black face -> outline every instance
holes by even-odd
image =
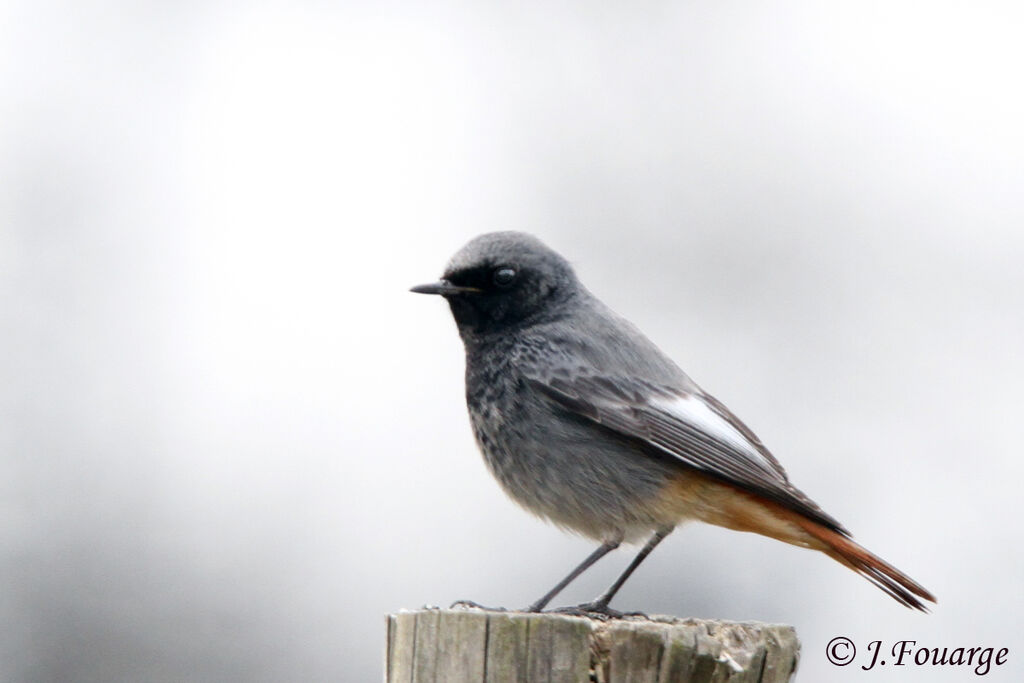
[[[470,292],[465,291],[446,296],[459,327],[479,334],[526,321],[538,313],[552,288],[541,280],[540,274],[513,263],[496,263],[479,265],[446,273],[444,279],[458,287],[478,290]]]
[[[571,267],[565,260],[534,237],[522,233],[504,232],[484,234],[473,240],[455,255],[440,282],[413,288],[415,292],[441,295],[447,299],[462,336],[467,341],[500,333],[538,322],[558,313],[560,302],[569,299],[579,291],[579,286]]]
[[[497,294],[508,292],[522,282],[520,267],[510,263],[503,263],[496,265],[482,265],[449,271],[445,274],[444,279],[456,286],[476,289],[485,294]]]

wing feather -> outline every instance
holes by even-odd
[[[742,489],[766,497],[847,537],[849,533],[810,499],[790,483],[784,469],[749,428],[716,399],[699,391],[687,391],[656,385],[636,378],[611,376],[594,373],[543,378],[529,377],[528,382],[560,407],[637,441],[684,466],[698,470]]]

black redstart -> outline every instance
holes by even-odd
[[[746,425],[693,381],[634,326],[609,309],[579,282],[569,262],[530,234],[497,231],[474,238],[453,257],[439,282],[412,288],[412,292],[442,295],[450,306],[466,350],[466,396],[474,435],[489,467],[507,493],[528,510],[560,526],[601,541],[601,546],[527,610],[538,611],[592,564],[625,541],[649,540],[620,577],[596,600],[573,610],[617,615],[608,605],[615,593],[654,547],[681,522],[693,519],[821,551],[865,577],[902,604],[927,612],[921,600],[936,601],[924,587],[851,540],[849,532],[791,483],[783,467]]]

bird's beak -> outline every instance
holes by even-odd
[[[420,285],[412,287],[410,291],[415,293],[428,294],[447,296],[470,293],[479,293],[483,291],[477,288],[469,287],[457,286],[446,280],[442,279],[434,283]]]

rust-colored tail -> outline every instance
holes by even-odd
[[[796,545],[821,551],[863,576],[903,605],[926,612],[928,611],[922,600],[936,602],[935,596],[902,572],[851,540],[841,527],[831,528],[779,503],[729,485],[705,482],[705,499],[713,503],[702,508],[699,518],[707,522],[742,531],[753,532]],[[678,499],[683,500],[684,496],[676,495]]]
[[[936,602],[935,597],[922,586],[905,574],[846,537],[798,514],[791,514],[790,518],[809,535],[823,544],[822,551],[834,559],[856,571],[903,605],[925,612],[929,611],[920,599]]]
[[[740,531],[756,533],[792,544],[821,551],[860,574],[905,606],[927,612],[923,600],[937,602],[932,594],[905,574],[852,541],[838,522],[831,529],[826,523],[830,518],[822,512],[822,521],[817,521],[796,510],[757,494],[711,478],[688,472],[677,477],[664,489],[658,505],[651,510],[670,524],[690,518]],[[816,507],[813,503],[807,500],[805,504]]]

